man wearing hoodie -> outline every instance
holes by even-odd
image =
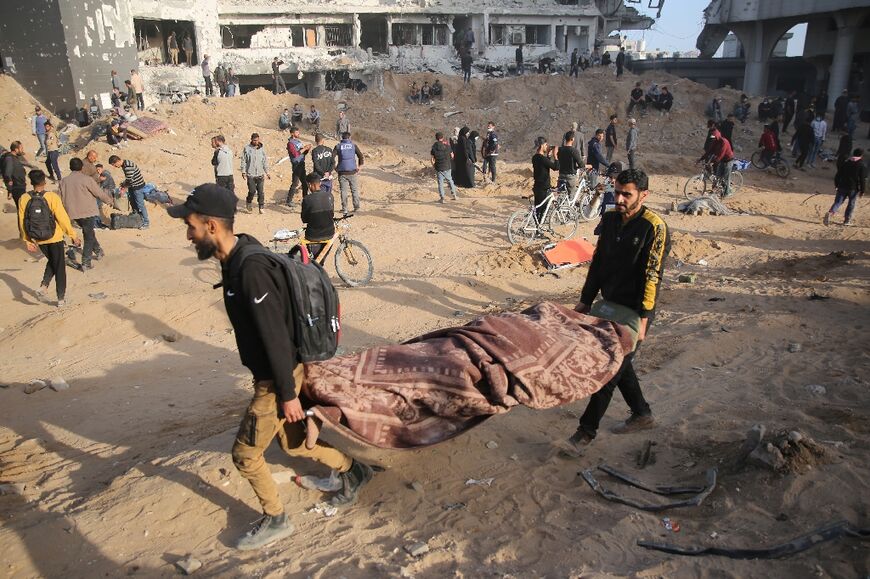
[[[715,171],[725,185],[721,197],[726,198],[731,195],[730,184],[730,179],[733,162],[733,151],[729,142],[723,137],[718,129],[713,129],[711,136],[713,140],[707,159],[714,164]]]
[[[221,263],[223,303],[233,328],[241,361],[253,374],[253,397],[244,415],[232,448],[232,460],[240,474],[248,480],[261,505],[263,516],[235,545],[238,550],[259,549],[291,535],[294,531],[264,455],[276,436],[285,454],[312,459],[332,469],[341,486],[329,502],[333,507],[342,508],[354,503],[360,490],[373,476],[372,468],[319,441],[310,448],[306,446],[305,412],[299,396],[306,370],[297,354],[298,339],[290,322],[293,316],[290,289],[280,265],[262,251],[262,245],[250,235],[233,233],[233,225],[237,201],[232,192],[215,184],[204,184],[195,188],[183,204],[174,205],[167,210],[171,217],[183,219],[187,227],[187,239],[192,242],[199,260],[215,258]]]
[[[243,180],[246,180],[248,191],[246,202],[246,208],[249,214],[252,210],[252,202],[256,194],[260,214],[264,214],[264,179],[269,179],[267,156],[262,144],[258,133],[253,133],[249,144],[245,146],[241,160],[241,171]]]

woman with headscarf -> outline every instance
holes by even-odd
[[[459,132],[454,147],[454,157],[455,169],[453,172],[453,177],[455,185],[462,188],[469,188],[473,186],[473,181],[469,179],[469,173],[467,167],[467,160],[468,158],[466,150],[468,145],[468,127],[463,127]]]
[[[472,187],[475,186],[477,165],[476,167],[477,159],[477,145],[479,138],[479,133],[476,131],[471,131],[468,136],[466,151],[469,161],[467,166],[469,173],[470,182]]]

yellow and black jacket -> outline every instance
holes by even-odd
[[[667,226],[661,217],[646,207],[642,207],[639,213],[623,224],[621,213],[612,210],[605,213],[601,223],[600,235],[581,295],[581,302],[590,306],[600,291],[603,298],[635,310],[643,318],[653,318],[664,268],[664,261],[670,250],[670,237]]]

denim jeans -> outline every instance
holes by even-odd
[[[818,138],[815,138],[813,143],[810,145],[810,149],[807,161],[808,165],[813,165],[815,161],[817,155],[821,147],[822,139]]]
[[[445,197],[443,185],[445,181],[449,184],[451,192],[453,198],[456,200],[457,194],[454,182],[452,176],[452,169],[448,169],[443,171],[436,171],[436,175],[438,186],[439,198],[443,201]]]
[[[845,214],[845,222],[849,222],[850,220],[856,204],[858,192],[857,190],[850,190],[846,188],[838,188],[836,193],[835,200],[829,211],[832,214],[836,214],[842,204],[848,199],[848,202]]]
[[[717,175],[721,178],[724,185],[722,194],[722,198],[731,196],[730,183],[730,178],[733,164],[733,160],[722,160],[717,167]]]
[[[128,197],[132,211],[141,214],[143,221],[143,226],[149,226],[150,223],[147,210],[145,203],[144,193],[142,188],[135,189],[131,188],[128,191]]]
[[[46,133],[37,133],[36,137],[37,137],[39,143],[39,147],[34,156],[38,156],[44,152],[46,152]]]
[[[58,150],[46,151],[46,161],[45,163],[49,177],[53,179],[60,180],[62,177],[58,162],[59,154]]]

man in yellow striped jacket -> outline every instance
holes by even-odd
[[[665,259],[670,249],[670,239],[667,226],[661,217],[643,205],[649,193],[647,176],[643,171],[630,169],[620,172],[615,181],[615,207],[602,217],[601,232],[577,309],[581,313],[595,312],[594,302],[599,293],[611,310],[621,310],[633,319],[637,332],[637,347],[625,359],[622,366],[614,378],[590,399],[576,432],[568,441],[576,450],[590,443],[596,436],[600,421],[606,411],[615,388],[619,388],[632,413],[628,419],[611,431],[620,434],[653,428],[655,424],[650,408],[643,395],[632,362],[633,358],[653,319],[661,283]]]

